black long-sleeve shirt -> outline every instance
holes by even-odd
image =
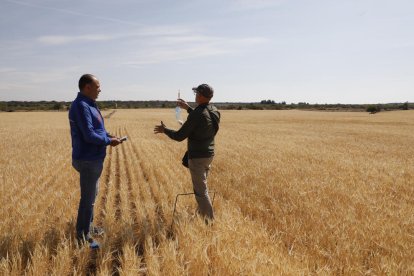
[[[218,125],[220,121],[220,113],[215,106],[207,104],[197,106],[195,109],[190,108],[187,110],[189,114],[186,121],[178,131],[165,128],[165,134],[175,141],[182,141],[188,137],[188,147],[189,159],[196,158],[205,158],[214,156],[214,149],[215,143],[214,138],[218,130]],[[217,122],[217,125],[213,122]]]

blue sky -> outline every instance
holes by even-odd
[[[190,88],[201,83],[209,83],[215,90],[213,101],[249,102],[271,99],[276,101],[320,103],[377,103],[414,101],[414,1],[354,0],[263,0],[157,1],[135,0],[115,1],[81,0],[0,0],[0,100],[72,100],[76,96],[78,78],[84,73],[93,73],[101,80],[102,91],[99,100],[175,100],[180,88],[182,98],[191,101],[195,99]]]

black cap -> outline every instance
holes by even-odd
[[[201,84],[197,87],[192,88],[192,90],[196,91],[202,95],[207,98],[212,98],[214,93],[214,91],[212,87],[211,87],[207,84]]]

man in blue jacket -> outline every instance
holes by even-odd
[[[94,240],[90,234],[90,229],[93,218],[93,210],[98,187],[99,178],[102,172],[104,160],[106,153],[106,145],[116,146],[121,143],[120,139],[111,135],[106,131],[103,118],[95,102],[101,90],[99,80],[94,76],[90,74],[84,74],[79,80],[79,89],[80,91],[70,107],[69,116],[72,144],[72,165],[80,173],[80,187],[81,193],[76,225],[77,237],[79,242],[88,241],[91,248],[99,248],[99,244]]]

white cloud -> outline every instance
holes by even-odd
[[[234,5],[235,9],[249,10],[256,9],[263,9],[281,6],[283,4],[287,1],[285,0],[233,0],[232,3]]]
[[[100,41],[111,40],[115,38],[113,36],[105,35],[79,35],[77,36],[42,36],[37,38],[37,41],[44,44],[51,45],[61,45],[71,43],[81,42],[96,41]]]
[[[4,74],[16,72],[17,70],[16,68],[8,67],[0,67],[0,74]]]
[[[214,46],[209,45],[199,46],[187,47],[180,49],[170,49],[164,48],[152,49],[146,50],[135,56],[132,61],[128,61],[123,64],[132,66],[136,65],[140,65],[162,63],[172,61],[184,60],[203,57],[218,55],[223,54],[228,52],[227,50],[215,48]]]
[[[158,26],[149,26],[143,27],[139,29],[136,31],[123,35],[124,36],[168,36],[181,35],[188,34],[194,31],[191,27],[177,25],[173,26],[170,25],[166,26],[160,25]]]
[[[266,38],[257,37],[234,39],[219,37],[212,37],[200,35],[186,35],[184,36],[162,37],[151,42],[151,46],[141,50],[127,61],[123,62],[123,65],[138,66],[146,64],[152,64],[183,60],[213,56],[228,54],[237,54],[235,53],[246,51],[249,47],[267,42]]]
[[[31,89],[33,88],[33,85],[24,84],[18,83],[2,83],[0,86],[0,92],[3,92],[10,93],[13,91],[17,91]],[[1,99],[0,97],[0,100],[4,100],[5,99]],[[2,96],[1,94],[0,96]]]
[[[137,47],[131,47],[131,52],[122,52],[117,56],[128,60],[121,63],[121,65],[140,66],[146,64],[154,64],[175,61],[228,54],[233,54],[245,51],[252,46],[266,43],[268,39],[261,37],[229,38],[230,37],[209,36],[200,34],[188,27],[184,26],[153,26],[142,28],[129,32],[115,34],[71,35],[53,36],[55,35],[37,37],[36,41],[42,44],[54,46],[92,41],[104,41],[115,40],[127,42],[131,45],[137,44]],[[125,55],[129,56],[126,59]]]
[[[70,35],[47,35],[41,36],[36,38],[36,41],[42,44],[49,45],[61,45],[73,43],[80,43],[92,41],[106,41],[118,39],[130,39],[136,37],[140,38],[145,37],[153,37],[176,36],[180,36],[185,35],[191,33],[191,29],[184,26],[150,26],[148,27],[141,27],[136,30],[128,32],[121,33],[101,34],[92,34]]]
[[[90,13],[77,12],[77,11],[72,10],[68,9],[58,8],[36,4],[21,1],[11,0],[5,0],[8,2],[23,6],[52,11],[71,15],[80,17],[93,18],[108,22],[124,24],[125,25],[140,26],[143,24],[134,23],[136,22],[127,21],[120,19],[103,16],[97,16]]]
[[[5,68],[0,68],[0,72],[3,74],[0,77],[0,87],[4,88],[10,86],[11,84],[15,85],[17,83],[31,85],[54,83],[68,78],[68,76],[72,76],[74,73],[78,73],[80,71],[80,67],[76,66],[66,68],[62,69],[52,68],[48,70],[39,70],[35,71],[21,70],[10,70],[6,71]]]
[[[65,68],[50,68],[46,70],[35,69],[33,70],[11,70],[5,73],[0,74],[0,100],[33,100],[56,99],[62,100],[63,99],[70,100],[70,91],[77,90],[76,81],[73,80],[74,76],[80,75],[81,68],[77,66],[73,66]]]

